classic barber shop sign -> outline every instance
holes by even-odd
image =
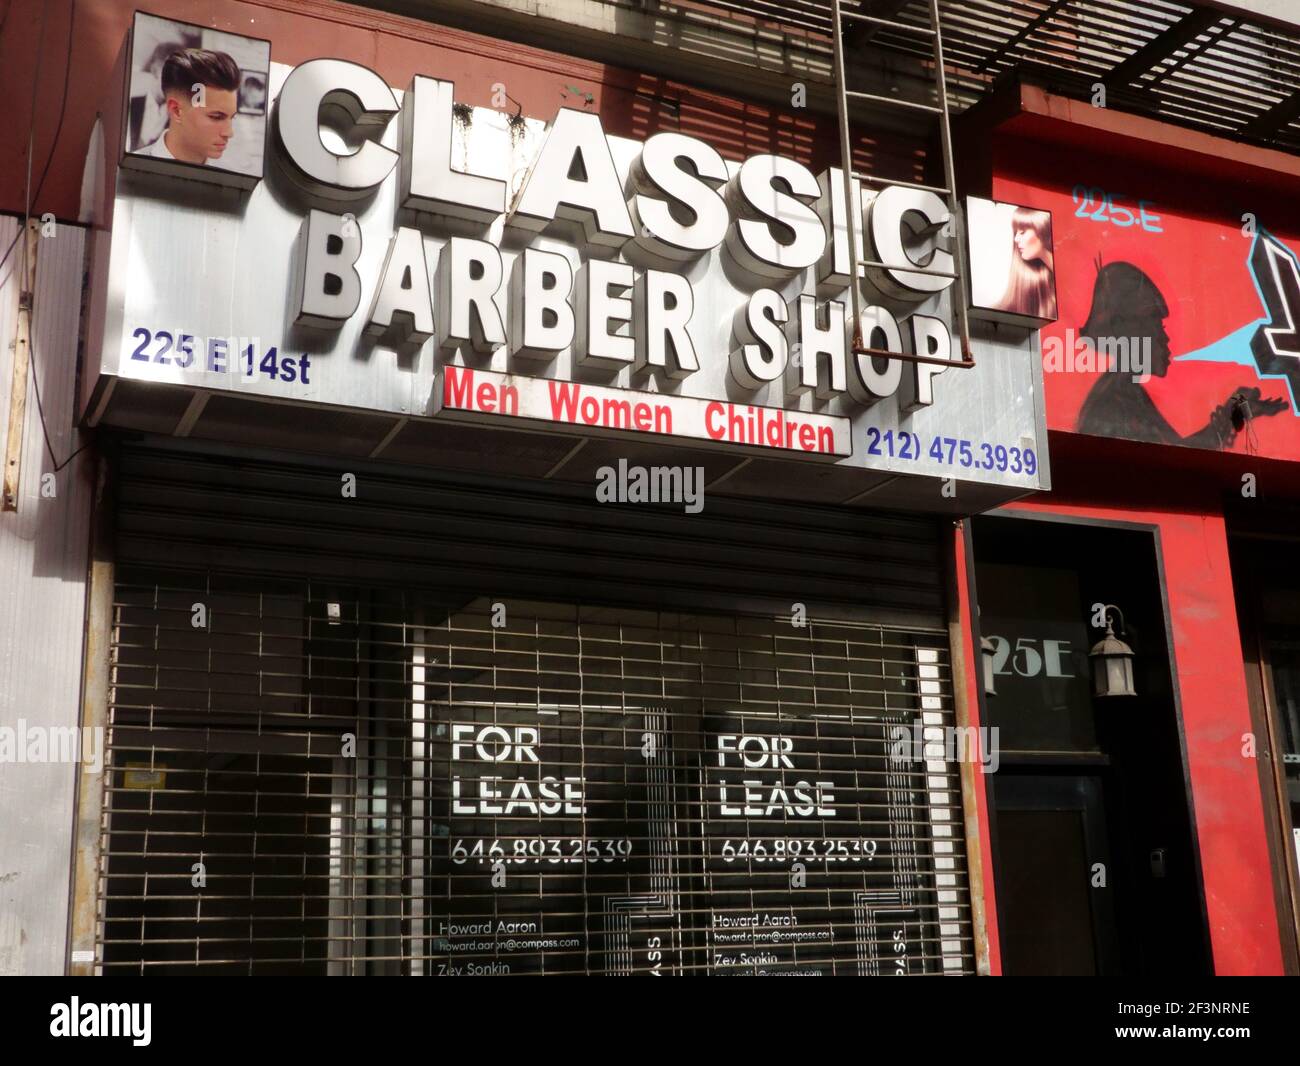
[[[731,162],[703,140],[668,131],[640,141],[605,135],[599,114],[563,107],[546,123],[455,103],[452,82],[417,74],[400,96],[377,73],[355,63],[320,57],[290,69],[270,62],[270,44],[189,26],[203,55],[244,55],[238,62],[195,59],[180,72],[156,42],[179,23],[138,15],[112,213],[103,338],[95,377],[135,379],[426,418],[466,419],[575,433],[631,434],[1028,489],[1045,485],[1041,390],[1034,333],[1023,325],[984,326],[975,339],[975,369],[858,356],[852,353],[847,215],[842,176],[769,153]],[[931,191],[889,186],[854,189],[862,258],[890,265],[860,268],[862,333],[874,347],[954,360],[955,247],[945,203]],[[195,101],[224,108],[205,126]],[[92,421],[106,404],[102,389],[89,403]]]

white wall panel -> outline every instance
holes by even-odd
[[[61,462],[82,444],[82,434],[73,427],[79,312],[82,291],[84,231],[61,224],[39,243],[33,329],[33,359],[28,386],[19,511],[0,513],[0,729],[77,727],[79,719],[88,536],[95,454],[88,448],[55,476],[54,497],[42,497],[42,476],[53,468],[42,434],[35,392],[38,381],[53,450]],[[64,967],[76,764],[6,761],[0,763],[0,974],[62,974]],[[20,242],[0,272],[0,434],[8,421],[22,247]],[[0,253],[21,229],[21,219],[0,218]]]

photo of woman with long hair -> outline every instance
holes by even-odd
[[[1013,251],[1006,290],[995,309],[1052,321],[1057,317],[1052,228],[1050,212],[1017,206],[1011,220]]]

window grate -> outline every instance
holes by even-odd
[[[933,742],[952,721],[952,686],[944,631],[762,615],[697,614],[537,601],[467,601],[438,593],[350,588],[313,581],[122,565],[117,579],[105,799],[99,956],[105,973],[353,974],[731,972],[972,973],[974,964],[958,769]],[[899,748],[901,732],[924,728],[925,751]]]

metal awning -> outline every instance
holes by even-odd
[[[1017,72],[1064,96],[1091,101],[1098,85],[1105,85],[1107,106],[1238,140],[1300,153],[1300,34],[1257,23],[1217,8],[1158,0],[940,0],[941,24],[948,69],[949,106],[957,112],[980,100],[998,80]],[[832,7],[824,0],[711,0],[710,5],[787,30],[830,36]],[[843,10],[915,26],[928,25],[929,0],[845,0]],[[874,22],[864,27],[857,44],[926,59],[929,44],[918,36]]]

